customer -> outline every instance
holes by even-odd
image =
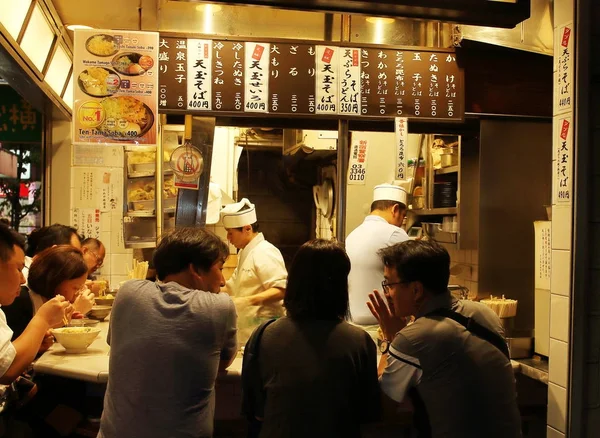
[[[218,293],[224,282],[222,267],[228,255],[228,246],[211,232],[198,228],[178,228],[163,237],[154,254],[154,263],[160,281],[132,280],[122,285],[115,300],[111,316],[109,337],[110,351],[110,373],[101,422],[99,437],[118,438],[212,437],[215,403],[215,379],[219,370],[226,370],[236,355],[236,314],[232,299],[225,293]]]
[[[84,259],[88,267],[88,279],[95,280],[94,273],[103,265],[106,253],[105,247],[101,241],[95,238],[90,237],[83,240],[81,247]]]
[[[304,244],[296,254],[290,269],[285,300],[287,316],[279,319],[266,327],[260,342],[258,360],[262,385],[250,392],[264,391],[266,402],[263,406],[250,405],[248,410],[264,417],[260,438],[353,437],[360,437],[360,424],[374,419],[379,411],[379,392],[377,380],[376,347],[367,332],[344,321],[348,311],[348,277],[350,262],[341,245],[335,242],[318,239]],[[243,375],[244,387],[256,379],[250,375]],[[254,344],[252,338],[247,345]]]
[[[363,223],[351,232],[346,239],[346,249],[352,264],[352,268],[349,277],[350,316],[353,323],[362,325],[367,331],[369,326],[377,324],[376,320],[371,314],[366,304],[369,294],[374,290],[378,290],[380,286],[383,265],[376,251],[391,245],[408,240],[408,235],[401,227],[406,213],[407,195],[405,190],[399,186],[388,184],[382,184],[374,188],[370,214],[365,218]]]
[[[414,404],[417,423],[422,437],[475,438],[513,438],[521,436],[520,419],[516,398],[515,379],[503,337],[503,332],[499,317],[490,309],[481,303],[455,300],[447,289],[451,257],[441,245],[432,242],[412,240],[380,250],[384,266],[384,280],[382,287],[392,300],[395,314],[391,313],[384,300],[376,290],[371,294],[369,307],[379,322],[385,338],[380,349],[383,354],[380,365],[382,390],[392,399],[399,403],[409,397]],[[473,319],[468,329],[460,322],[461,316]],[[405,327],[404,318],[414,314],[416,321]]]
[[[87,276],[87,267],[80,250],[68,245],[61,245],[46,249],[35,257],[30,268],[29,279],[29,288],[26,294],[21,294],[12,305],[7,307],[5,311],[8,324],[14,332],[13,337],[15,338],[19,336],[43,304],[57,295],[61,295],[69,302],[73,304],[73,317],[81,317],[91,310],[94,303],[94,295],[84,287]],[[43,345],[43,350],[51,344],[52,339],[50,336]]]
[[[10,384],[28,368],[35,357],[48,330],[52,327],[60,325],[65,314],[71,313],[71,305],[61,296],[57,296],[42,305],[37,313],[20,336],[11,343],[12,331],[6,323],[4,313],[0,309],[0,384]],[[24,283],[22,272],[24,264],[24,242],[20,236],[3,224],[0,224],[0,283],[0,305],[5,306],[11,304],[20,291],[20,285]]]
[[[79,249],[81,248],[81,241],[76,229],[72,227],[60,224],[54,224],[50,226],[43,227],[30,233],[28,237],[28,241],[25,267],[23,273],[27,280],[30,266],[34,257],[44,250],[56,245],[70,245]]]

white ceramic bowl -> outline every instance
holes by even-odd
[[[89,317],[97,320],[102,321],[107,317],[111,310],[111,306],[99,305],[97,306],[93,306],[89,313],[86,315]]]
[[[67,353],[81,353],[86,351],[89,346],[96,338],[101,331],[99,328],[89,327],[64,327],[62,328],[54,329],[51,331],[58,343],[62,345]]]
[[[115,298],[113,295],[112,298],[104,296],[105,297],[96,297],[95,300],[95,304],[99,306],[109,306],[109,307],[113,305]]]

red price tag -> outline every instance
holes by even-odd
[[[359,65],[359,50],[355,49],[352,54],[352,63],[353,67],[355,67]]]
[[[203,53],[204,51],[204,59],[208,59],[209,57],[209,46],[208,44],[204,44]]]
[[[256,45],[252,55],[252,58],[256,60],[260,61],[261,58],[264,51],[264,46],[258,45]]]
[[[563,33],[561,45],[564,47],[567,47],[568,45],[571,33],[571,28],[567,27],[565,27]]]
[[[560,137],[564,140],[568,139],[567,138],[570,125],[569,121],[565,120],[563,120]]]
[[[324,53],[322,57],[322,61],[326,63],[330,63],[332,59],[334,52],[334,50],[330,48],[326,47],[328,48],[325,48]]]

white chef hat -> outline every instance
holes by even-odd
[[[215,224],[219,222],[221,206],[222,204],[222,198],[220,185],[216,183],[210,182],[209,185],[209,193],[207,207],[206,224]]]
[[[224,228],[237,228],[256,223],[257,219],[255,205],[251,203],[247,198],[243,198],[242,200],[236,203],[230,204],[222,208],[221,213],[221,217]]]
[[[373,194],[373,202],[382,200],[389,201],[395,201],[407,205],[407,193],[405,189],[399,186],[390,184],[383,184],[375,186]]]

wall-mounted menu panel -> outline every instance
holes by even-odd
[[[303,42],[286,41],[254,42],[196,39],[161,36],[160,45],[159,107],[163,110],[183,110],[195,112],[230,113],[260,113],[264,115],[303,115],[388,118],[393,117],[427,120],[461,121],[464,116],[464,92],[463,73],[452,50],[434,50],[426,48],[350,47],[335,45],[320,45]]]

